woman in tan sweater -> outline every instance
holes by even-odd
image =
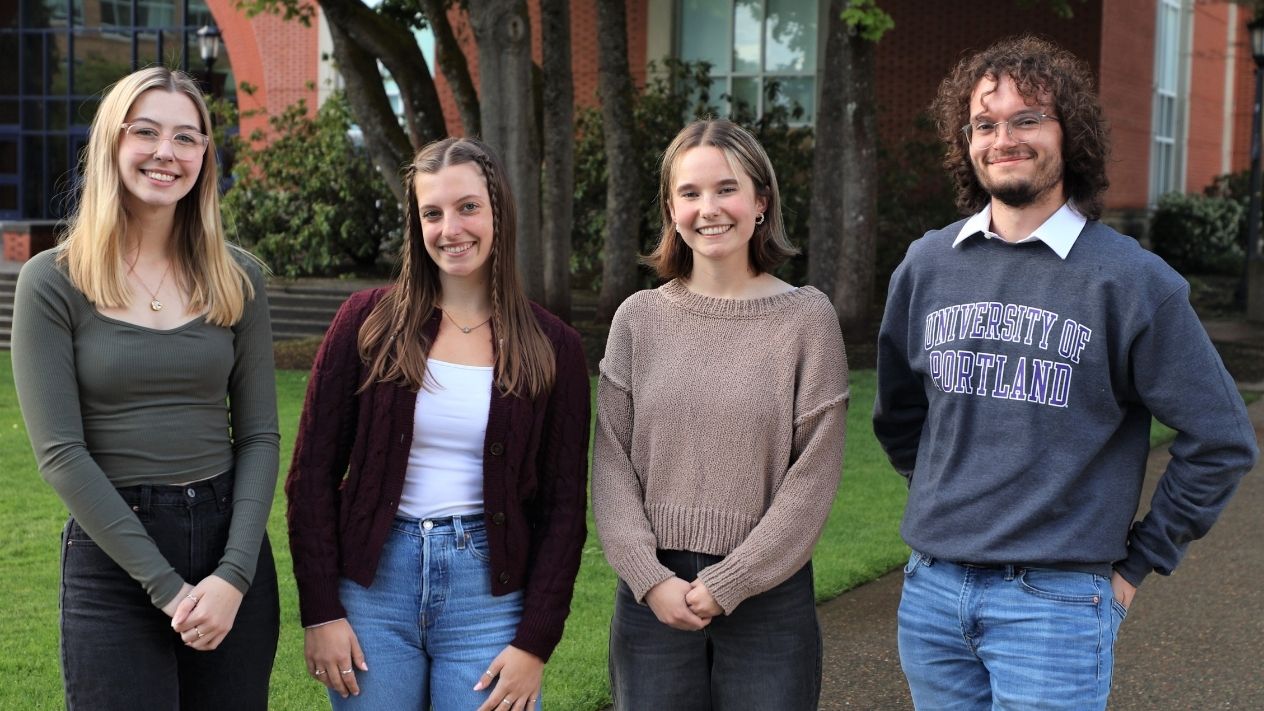
[[[607,558],[620,577],[610,639],[611,687],[617,709],[669,708],[678,711],[749,708],[816,709],[819,693],[821,641],[815,614],[810,556],[833,502],[841,468],[848,389],[845,353],[836,315],[826,295],[809,286],[794,288],[769,272],[796,252],[785,236],[775,175],[764,150],[747,131],[726,120],[695,121],[679,133],[664,155],[661,174],[662,235],[648,261],[668,284],[632,295],[616,312],[601,367],[592,490],[597,527]]]

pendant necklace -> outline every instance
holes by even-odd
[[[158,294],[165,282],[165,279],[170,270],[170,262],[169,260],[167,266],[164,271],[159,283],[157,290],[150,290],[146,283],[134,271],[137,262],[129,264],[128,274],[134,277],[151,296],[151,300],[149,306],[153,312],[157,312],[163,310],[163,303],[158,299]],[[140,258],[138,253],[137,260]]]
[[[441,311],[449,320],[455,326],[465,334],[468,334],[486,324],[490,321],[490,316],[482,322],[476,325],[468,327],[460,326],[446,310]]]

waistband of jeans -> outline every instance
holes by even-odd
[[[945,561],[961,567],[976,569],[1001,571],[1014,570],[1018,571],[1035,569],[1054,570],[1065,572],[1082,572],[1109,578],[1113,572],[1113,566],[1109,563],[1043,563],[1035,564],[1013,563],[984,563],[965,561]]]
[[[152,505],[167,505],[179,503],[191,504],[209,501],[231,501],[234,481],[234,473],[231,469],[213,477],[195,482],[177,485],[137,485],[117,488],[118,493],[128,505],[144,507]]]
[[[396,516],[394,522],[394,528],[403,532],[432,534],[456,531],[480,530],[485,528],[484,516],[482,512],[473,514],[419,518]]]

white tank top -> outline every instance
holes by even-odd
[[[412,443],[398,513],[403,516],[421,519],[481,513],[483,509],[483,453],[494,372],[492,367],[472,366],[448,363],[431,358],[427,363],[427,387],[419,391],[416,402]]]

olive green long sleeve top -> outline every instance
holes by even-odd
[[[183,581],[115,489],[135,485],[175,485],[196,482],[234,469],[233,513],[227,544],[215,573],[244,593],[252,581],[275,489],[279,445],[271,332],[265,286],[258,266],[242,257],[255,291],[239,321],[230,328],[211,325],[201,316],[171,330],[156,330],[103,316],[71,282],[54,249],[32,258],[20,272],[15,300],[12,343],[13,371],[21,408],[40,472],[88,535],[147,591],[154,605],[160,608],[179,594]]]

